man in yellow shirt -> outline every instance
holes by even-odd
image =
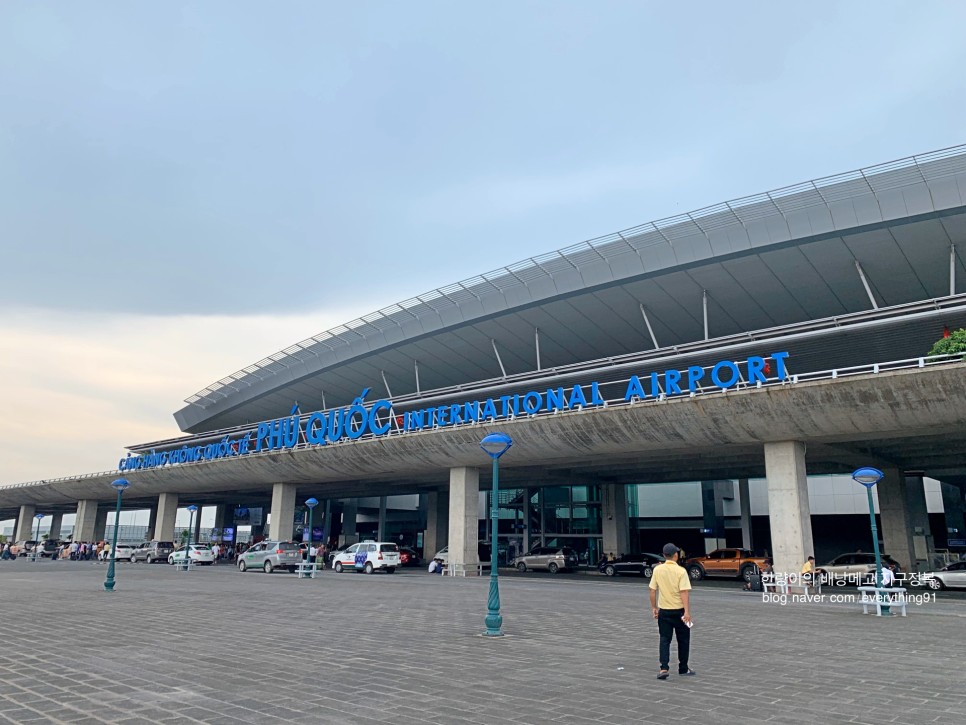
[[[691,585],[687,571],[677,563],[680,555],[680,550],[673,544],[669,543],[663,547],[664,563],[654,567],[653,573],[649,586],[649,593],[653,616],[658,620],[660,639],[659,655],[660,659],[660,671],[657,679],[666,680],[669,675],[670,646],[672,635],[676,636],[679,661],[679,674],[683,676],[695,676],[695,672],[689,668],[690,631],[691,621],[689,600]]]

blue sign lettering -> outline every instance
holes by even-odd
[[[366,389],[349,406],[333,410],[313,412],[303,417],[297,405],[283,418],[258,423],[255,429],[244,434],[226,435],[218,441],[201,445],[183,445],[178,449],[131,454],[119,461],[118,470],[128,471],[201,461],[211,461],[259,452],[291,449],[300,444],[322,446],[345,439],[356,440],[367,434],[378,437],[390,434],[395,422],[397,432],[412,432],[473,422],[511,419],[521,415],[533,416],[543,412],[554,413],[606,405],[598,381],[528,392],[407,411],[400,415],[394,414],[391,400],[381,399],[369,404],[365,402]],[[686,371],[676,370],[652,371],[643,379],[633,374],[628,381],[623,400],[629,402],[695,393],[708,384],[726,391],[741,381],[751,385],[766,382],[771,374],[769,359],[774,362],[774,374],[780,381],[787,378],[787,352],[774,352],[767,357],[751,356],[743,361],[722,360],[709,368],[690,365]]]

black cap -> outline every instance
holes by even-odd
[[[679,551],[678,547],[672,543],[664,544],[663,551],[663,555],[668,558],[669,558],[680,552]]]

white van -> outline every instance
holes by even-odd
[[[382,570],[389,574],[394,573],[396,568],[400,565],[400,555],[397,543],[387,542],[363,541],[352,545],[333,556],[332,567],[338,574],[345,570],[363,571],[368,574],[372,574],[377,570]]]

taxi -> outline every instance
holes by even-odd
[[[391,542],[364,541],[350,546],[334,555],[332,562],[332,568],[338,573],[348,570],[372,574],[377,570],[382,570],[391,575],[401,565],[398,545]]]

